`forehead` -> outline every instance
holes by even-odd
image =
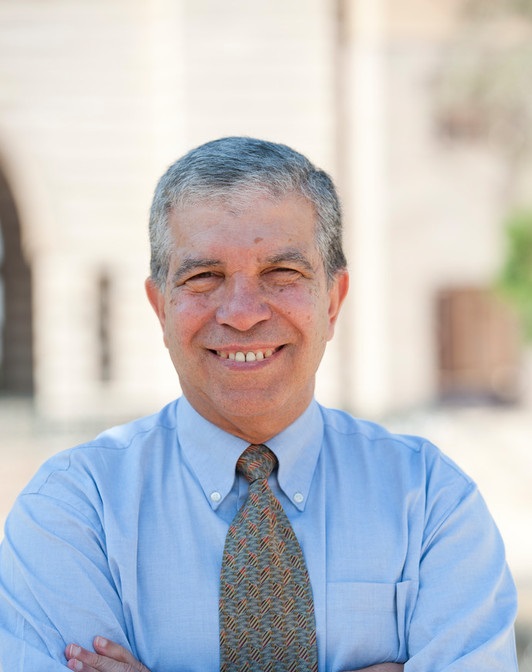
[[[299,245],[308,248],[316,248],[316,217],[314,205],[302,196],[294,194],[289,194],[280,198],[274,198],[268,195],[244,193],[228,198],[209,199],[175,208],[170,212],[169,223],[174,244],[178,248],[213,243],[236,248],[254,246],[264,243],[268,245]]]

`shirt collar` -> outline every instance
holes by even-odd
[[[179,442],[182,447],[184,456],[198,478],[205,495],[214,511],[215,511],[234,485],[236,462],[249,443],[224,431],[208,421],[195,411],[185,397],[179,399],[177,410],[177,429]],[[304,510],[322,443],[323,431],[323,421],[317,402],[312,401],[308,408],[297,420],[266,443],[275,454],[279,462],[278,477],[279,486],[299,510]]]

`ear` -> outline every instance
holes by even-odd
[[[329,321],[328,340],[331,340],[334,334],[335,325],[342,305],[347,294],[349,286],[349,275],[347,269],[343,269],[338,271],[332,284],[329,290],[329,304],[328,315]]]
[[[164,334],[165,334],[166,315],[165,306],[165,295],[159,288],[151,277],[148,277],[145,282],[145,288],[148,299],[158,318]]]

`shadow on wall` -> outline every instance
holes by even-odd
[[[29,395],[33,393],[32,301],[31,270],[23,255],[18,214],[10,189],[4,175],[0,169],[0,393]]]

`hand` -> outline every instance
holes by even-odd
[[[102,637],[96,637],[93,642],[94,649],[94,653],[87,650],[75,644],[70,644],[66,647],[65,654],[68,662],[66,667],[76,672],[150,672],[143,664],[133,657],[133,655],[120,645],[113,642]]]

